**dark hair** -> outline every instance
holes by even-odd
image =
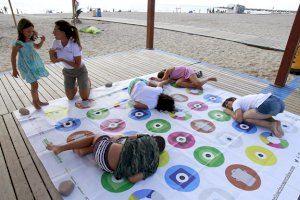
[[[80,41],[79,35],[78,31],[76,27],[71,25],[70,23],[64,20],[58,20],[60,21],[57,21],[56,20],[55,25],[59,27],[57,28],[61,31],[64,32],[66,36],[69,40],[71,37],[74,41],[74,42],[78,44],[81,49],[82,47]]]
[[[23,30],[27,28],[32,27],[34,28],[34,26],[31,21],[27,20],[29,19],[22,18],[18,23],[17,29],[18,31],[18,40],[23,41],[21,42],[25,42],[25,37],[22,32]],[[34,35],[29,39],[33,41],[35,40],[35,39]]]
[[[161,70],[163,71],[158,72],[157,77],[159,78],[163,78],[163,77],[165,73],[166,69]]]
[[[170,96],[163,93],[161,93],[158,98],[158,100],[156,108],[159,111],[168,111],[170,112],[175,111],[175,103],[174,99]]]
[[[165,148],[165,139],[161,136],[155,136],[153,137],[157,144],[159,149],[159,153],[161,153]]]
[[[222,103],[222,107],[226,108],[228,107],[226,107],[228,102],[230,101],[234,102],[237,98],[233,97],[229,97],[231,98],[228,98]]]

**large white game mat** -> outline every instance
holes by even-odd
[[[114,84],[111,88],[102,87],[92,90],[90,102],[81,102],[79,97],[69,102],[65,97],[50,102],[49,106],[43,107],[41,111],[35,111],[32,107],[30,116],[21,116],[16,110],[15,115],[20,122],[26,134],[36,153],[42,162],[55,186],[66,180],[71,180],[75,185],[74,191],[66,199],[127,199],[131,200],[142,199],[199,199],[203,200],[208,199],[278,199],[287,200],[297,199],[300,194],[300,172],[299,168],[300,156],[300,117],[288,112],[281,113],[275,118],[282,121],[282,127],[286,135],[280,139],[273,137],[269,130],[249,124],[239,124],[224,113],[221,104],[224,99],[236,95],[206,84],[203,91],[178,88],[171,85],[165,86],[165,92],[176,98],[177,113],[161,113],[155,110],[138,110],[133,108],[127,92],[128,80]],[[166,150],[161,154],[159,168],[154,175],[143,181],[133,184],[124,179],[116,180],[110,173],[104,173],[96,165],[92,154],[84,157],[80,157],[71,151],[63,152],[57,156],[45,148],[46,143],[62,144],[70,134],[77,132],[79,139],[82,135],[80,131],[89,131],[94,133],[116,135],[129,135],[139,133],[146,133],[163,136],[166,141]]]

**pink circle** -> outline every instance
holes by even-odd
[[[105,131],[106,132],[119,132],[123,130],[126,126],[126,125],[125,121],[124,121],[120,119],[111,119],[107,120],[101,123],[100,126],[101,130]]]
[[[195,144],[195,140],[193,136],[191,134],[184,132],[173,132],[175,133],[171,133],[168,137],[168,142],[173,146],[182,149],[186,149],[191,147]]]
[[[208,105],[207,105],[204,103],[200,101],[194,101],[189,103],[188,102],[188,107],[193,110],[198,111],[204,111],[208,109]]]

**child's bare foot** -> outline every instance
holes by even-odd
[[[211,77],[206,80],[208,81],[217,81],[217,78],[213,77]]]
[[[41,106],[45,106],[50,104],[47,102],[43,102],[39,101],[38,104]]]
[[[59,146],[51,144],[47,144],[46,149],[52,151],[55,155],[59,155],[57,154],[61,153],[61,151],[59,147]]]
[[[35,108],[36,109],[38,110],[42,108],[41,107],[38,102],[34,101],[33,102],[32,101],[33,105]]]
[[[276,120],[277,121],[272,122],[272,129],[271,129],[275,136],[279,138],[281,138],[284,134],[284,133],[281,127],[281,122]]]

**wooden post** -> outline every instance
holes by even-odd
[[[155,0],[148,0],[148,4],[147,17],[147,31],[146,48],[149,49],[153,49],[154,32],[154,24],[155,8]]]
[[[74,26],[76,26],[75,17],[75,0],[72,0],[72,12],[73,16],[72,17]]]
[[[298,9],[298,10],[294,21],[286,47],[281,62],[280,67],[278,71],[276,79],[274,84],[278,87],[284,87],[286,83],[289,72],[295,55],[300,38],[300,3]]]
[[[8,0],[9,2],[10,7],[12,14],[15,26],[16,28],[17,26],[17,25],[14,13],[11,3],[11,2],[12,1]]]

